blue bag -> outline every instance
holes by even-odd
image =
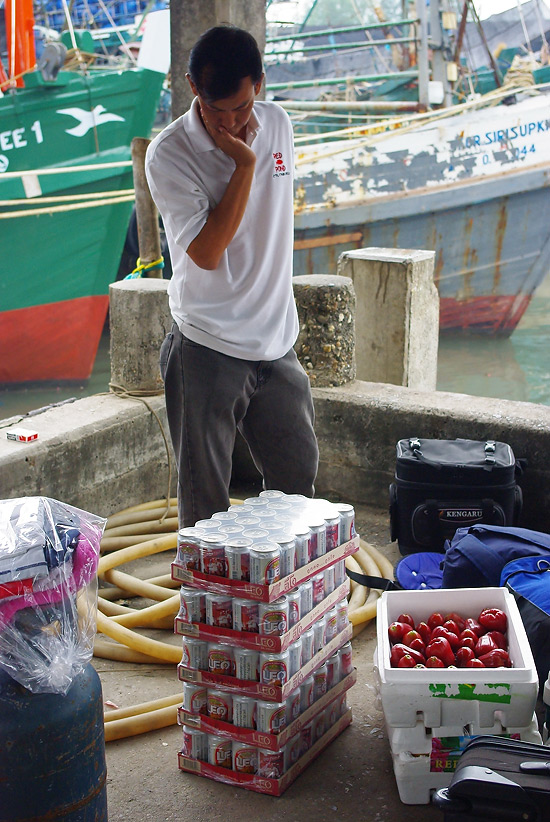
[[[442,588],[481,587],[497,587],[501,585],[501,574],[505,565],[513,560],[528,556],[543,557],[550,559],[550,534],[523,528],[477,524],[467,528],[458,529],[451,541],[447,541],[444,562]]]
[[[519,558],[506,564],[501,572],[500,585],[509,589],[514,596],[528,637],[537,670],[540,685],[542,689],[550,672],[550,555],[543,557],[539,555]]]

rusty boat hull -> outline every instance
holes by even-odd
[[[347,143],[327,144],[297,151],[297,194],[295,231],[295,274],[335,272],[340,252],[354,248],[367,247],[433,249],[436,253],[434,276],[440,297],[440,329],[445,332],[509,336],[519,322],[533,294],[550,269],[550,222],[547,217],[550,193],[550,97],[538,94],[513,105],[463,112],[422,125]]]

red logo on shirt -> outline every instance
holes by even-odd
[[[284,174],[286,171],[286,167],[284,164],[283,157],[281,152],[276,152],[272,154],[275,161],[275,166],[274,170],[275,174]]]

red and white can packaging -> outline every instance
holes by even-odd
[[[249,554],[250,560],[250,582],[255,584],[268,585],[272,584],[280,579],[280,549],[277,543],[262,541],[251,546]],[[269,532],[265,531],[265,536],[269,536]],[[245,536],[247,532],[243,532]]]
[[[342,680],[344,678],[353,671],[352,650],[351,642],[347,641],[339,650],[340,662],[340,676]]]
[[[280,557],[279,570],[281,579],[293,573],[296,568],[296,546],[294,536],[286,532],[284,535],[275,536],[273,537],[280,549]]]
[[[208,734],[208,760],[209,764],[219,767],[226,768],[232,770],[232,739],[216,735]]]
[[[254,746],[240,741],[234,740],[232,743],[232,760],[233,770],[238,773],[253,774],[257,773],[258,767],[258,749]]]
[[[323,711],[312,719],[312,744],[313,744],[324,735],[326,729],[325,726],[325,712]]]
[[[340,680],[340,658],[338,652],[336,652],[326,661],[327,671],[327,690],[329,690],[337,684]]]
[[[297,762],[301,755],[301,734],[298,733],[288,741],[285,747],[285,772]]]
[[[242,631],[254,633],[258,633],[259,607],[258,602],[243,598],[234,598],[232,602],[232,607],[233,629],[238,631]]]
[[[268,653],[260,653],[260,682],[264,684],[276,684],[283,685],[290,679],[289,671],[290,659],[288,650],[276,654]]]
[[[337,620],[337,633],[341,633],[347,626],[349,621],[348,614],[348,604],[346,599],[343,599],[336,604]]]
[[[206,625],[231,629],[233,626],[233,619],[232,596],[225,594],[218,594],[210,592],[206,592],[205,596],[206,614]]]
[[[238,727],[242,727],[252,729],[256,728],[256,701],[254,698],[235,693],[233,696],[233,724]]]
[[[225,577],[225,556],[224,537],[218,534],[210,533],[202,536],[199,543],[200,561],[200,568],[201,572],[206,574]]]
[[[235,675],[237,679],[252,681],[259,681],[259,666],[260,652],[253,649],[235,647],[233,651],[235,664]]]
[[[300,636],[295,642],[290,645],[288,649],[289,655],[289,679],[295,674],[297,673],[302,666],[302,641]]]
[[[200,570],[200,550],[199,552],[200,537],[204,532],[200,529],[193,527],[189,527],[178,530],[177,547],[177,562],[185,568],[189,570]]]
[[[206,619],[205,600],[205,595],[203,591],[182,585],[180,589],[180,608],[178,617],[188,623],[205,623]]]
[[[233,698],[231,694],[218,689],[209,688],[207,691],[207,698],[206,711],[208,716],[213,719],[225,722],[232,722],[233,718]]]
[[[337,634],[337,612],[335,607],[333,607],[325,614],[325,624],[323,638],[323,646],[327,645]]]
[[[260,634],[265,635],[270,635],[281,636],[288,631],[289,625],[289,604],[286,596],[283,596],[278,599],[270,603],[259,602],[259,608],[258,625]]]
[[[302,666],[311,660],[315,653],[314,638],[314,632],[313,628],[309,628],[308,630],[303,632],[301,636],[302,646]]]
[[[320,572],[312,578],[312,589],[313,607],[319,604],[325,597],[324,577],[324,573]]]
[[[325,598],[329,596],[335,589],[335,571],[334,566],[330,566],[324,570],[323,574],[324,578],[324,594]]]
[[[302,728],[299,735],[300,739],[300,756],[304,755],[309,749],[313,743],[312,730],[313,732],[312,722],[310,722]]]
[[[326,554],[326,525],[324,519],[320,518],[321,519],[311,519],[308,523],[311,533],[310,541],[311,549],[311,559],[315,559]]]
[[[314,701],[314,679],[312,675],[303,680],[300,689],[300,697],[301,711],[302,713],[312,705]]]
[[[181,753],[185,756],[202,761],[208,761],[208,734],[198,729],[183,724],[183,741]]]
[[[311,543],[310,545],[311,531],[307,526],[298,526],[295,532],[295,544],[296,568],[302,567],[308,564],[313,557],[311,555]]]
[[[198,670],[208,670],[208,643],[202,640],[191,637],[184,637],[182,642],[183,650],[182,663],[183,667]]]
[[[326,552],[333,550],[339,546],[339,534],[340,518],[338,514],[337,516],[325,518],[326,536]]]
[[[296,719],[297,719],[301,712],[301,697],[300,688],[296,688],[289,696],[286,701],[286,717],[287,725]]]
[[[183,706],[184,710],[195,715],[202,714],[206,714],[207,710],[207,688],[202,685],[188,682],[184,682],[183,687]]]
[[[267,750],[259,748],[258,751],[258,775],[263,778],[278,779],[282,777],[284,773],[284,769],[285,755],[284,748],[278,751]]]
[[[340,704],[340,699],[338,698],[331,703],[327,706],[326,713],[326,728],[327,730],[331,727],[337,722],[341,715]]]
[[[315,622],[313,626],[314,636],[314,650],[316,654],[323,648],[324,642],[326,622],[325,614]]]
[[[226,576],[231,579],[249,581],[250,579],[250,562],[249,551],[252,544],[252,540],[247,538],[238,536],[230,539],[226,542],[224,550],[225,554]]]
[[[314,682],[313,689],[313,698],[314,702],[323,696],[327,691],[327,664],[325,663],[313,672],[313,678]]]
[[[286,703],[267,702],[259,699],[256,706],[256,720],[257,730],[263,733],[278,734],[285,728],[287,723],[286,710]]]
[[[342,716],[346,712],[347,708],[347,693],[343,693],[336,701],[338,705],[339,715]]]
[[[347,576],[345,568],[345,560],[340,560],[334,564],[334,580],[335,588],[338,587],[346,580]]]
[[[233,650],[231,646],[223,643],[208,643],[208,669],[211,673],[222,674],[226,676],[235,676],[235,666]]]
[[[299,585],[298,591],[300,591],[301,599],[301,616],[303,617],[313,609],[313,591],[312,580],[310,579]]]
[[[340,534],[339,538],[340,544],[347,542],[355,536],[355,511],[353,505],[342,503],[336,506],[340,516]]]
[[[289,628],[293,627],[301,619],[301,593],[299,589],[292,590],[285,595],[288,601],[289,609]]]

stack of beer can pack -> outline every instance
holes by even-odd
[[[176,560],[172,563],[172,577],[182,583],[180,611],[175,621],[175,632],[182,635],[183,651],[177,674],[183,685],[183,704],[178,710],[178,720],[183,729],[183,745],[178,757],[179,769],[229,784],[279,796],[316,756],[352,722],[345,695],[356,679],[351,656],[351,628],[347,612],[348,580],[345,571],[345,558],[359,548],[352,506],[268,490],[179,532]]]

